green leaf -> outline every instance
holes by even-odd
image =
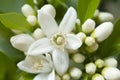
[[[104,41],[99,47],[98,51],[96,52],[96,56],[97,55],[103,58],[106,57],[115,55],[120,54],[120,34],[119,36],[120,30],[120,19],[115,23],[113,32],[112,33],[109,38]]]
[[[22,59],[23,57],[24,59],[24,54],[21,52],[12,47],[10,41],[10,37],[14,35],[13,34],[10,30],[5,27],[0,23],[0,52],[5,53],[3,54],[9,57],[9,58],[16,62]]]
[[[0,52],[0,80],[15,80],[16,71],[16,69],[17,71],[16,66],[13,61],[8,58],[8,57],[4,55],[5,54]]]
[[[98,6],[100,2],[100,0],[78,0],[78,9],[77,7],[78,12],[78,16],[81,21],[82,24],[86,19],[91,18],[93,17],[94,13]]]
[[[23,15],[16,13],[8,13],[4,14],[0,14],[0,20],[2,23],[3,24],[8,28],[10,29],[14,29],[24,31],[28,31],[32,30],[32,28],[26,20],[26,19]]]

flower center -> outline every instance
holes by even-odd
[[[41,63],[35,62],[33,66],[33,68],[36,72],[37,71],[39,70],[43,67]]]
[[[64,35],[58,34],[54,36],[53,35],[53,40],[55,44],[59,46],[64,44],[65,40],[63,36]]]

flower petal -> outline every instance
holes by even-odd
[[[82,44],[82,43],[81,39],[77,36],[73,34],[67,34],[66,38],[67,42],[66,44],[66,48],[75,50],[79,48]]]
[[[23,71],[30,73],[47,73],[51,71],[52,69],[52,67],[50,61],[47,60],[45,56],[41,55],[33,56],[28,55],[25,59],[25,60],[22,61],[17,64],[18,68],[22,70]]]
[[[62,21],[59,26],[59,31],[64,33],[68,33],[74,28],[76,20],[77,20],[77,14],[74,8],[72,7],[70,7],[66,13]]]
[[[55,49],[52,54],[53,60],[54,65],[57,73],[62,76],[67,70],[69,66],[69,57],[67,52],[66,51],[58,50],[60,49]]]
[[[41,38],[43,39],[40,39],[33,43],[30,47],[28,51],[28,54],[31,55],[36,55],[46,53],[52,51],[54,47],[52,46],[49,40],[50,39],[45,38]]]
[[[55,33],[57,32],[58,28],[58,26],[56,22],[52,16],[46,12],[42,11],[44,10],[39,10],[38,13],[38,20],[41,27],[41,28],[46,36],[50,36]]]
[[[51,73],[43,74],[39,74],[32,80],[55,80],[55,72],[54,69]]]
[[[32,37],[33,36],[31,36],[27,34],[18,34],[20,35],[16,35],[12,37],[11,37],[10,41],[13,47],[24,52],[26,52],[32,43],[35,41]]]

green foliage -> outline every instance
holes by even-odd
[[[98,6],[100,2],[100,0],[78,0],[78,9],[77,7],[78,12],[78,16],[81,21],[82,24],[86,19],[91,18],[93,17],[94,13]]]
[[[26,20],[24,16],[20,14],[14,13],[8,13],[4,14],[0,14],[0,20],[2,23],[3,24],[8,28],[13,29],[19,30],[22,31],[28,31],[32,30],[32,28]]]

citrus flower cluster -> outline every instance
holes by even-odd
[[[10,41],[13,47],[19,50],[24,52],[25,56],[25,59],[18,63],[17,65],[19,69],[28,73],[35,74],[37,74],[36,75],[33,80],[74,80],[78,80],[85,76],[84,75],[84,74],[88,74],[91,78],[93,80],[105,80],[103,79],[112,80],[119,80],[120,78],[120,72],[117,68],[117,60],[114,58],[109,58],[105,60],[100,59],[94,60],[96,62],[90,62],[86,64],[83,63],[86,61],[86,54],[91,55],[87,53],[91,53],[94,52],[99,48],[99,44],[103,41],[109,37],[113,30],[113,25],[111,21],[112,17],[109,13],[99,12],[98,10],[96,11],[93,19],[88,19],[82,24],[80,24],[80,20],[78,19],[77,18],[77,14],[76,10],[72,7],[68,8],[68,9],[59,25],[57,23],[55,19],[56,13],[54,6],[47,4],[42,7],[36,11],[30,6],[30,5],[26,4],[22,6],[21,10],[26,19],[31,26],[35,28],[34,32],[31,34],[25,33],[21,33],[14,35],[16,36],[11,37]],[[73,30],[75,28],[76,24],[80,27],[81,27],[81,31],[77,33],[74,33]],[[96,24],[95,19],[97,19],[101,20],[101,24],[96,27]],[[101,69],[101,72],[98,72],[97,69]],[[103,17],[108,17],[107,19]],[[39,27],[35,27],[38,26],[39,24]],[[113,76],[112,78],[110,77]]]

